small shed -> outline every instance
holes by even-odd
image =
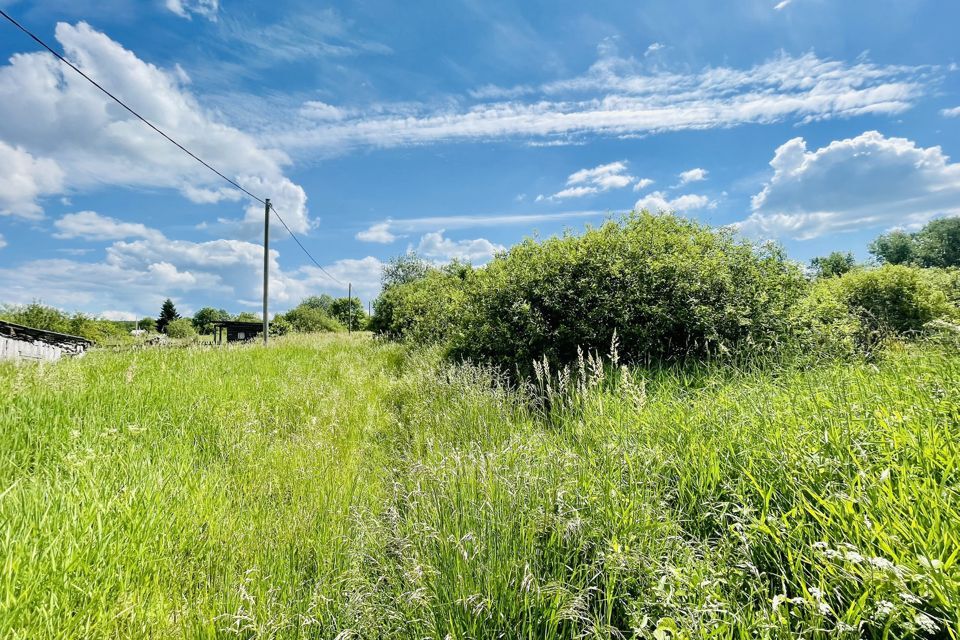
[[[47,361],[55,361],[64,356],[80,357],[93,345],[92,341],[81,337],[29,327],[0,320],[0,359]]]
[[[221,344],[225,342],[232,342],[253,340],[262,335],[263,331],[263,322],[233,321],[219,321],[213,323],[214,339],[214,344]]]

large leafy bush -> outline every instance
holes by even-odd
[[[886,265],[879,268],[849,272],[840,277],[818,281],[796,308],[795,315],[799,338],[811,346],[844,352],[869,350],[888,337],[902,336],[921,331],[929,321],[943,317],[953,317],[956,313],[956,307],[950,303],[946,291],[955,285],[950,272],[943,270],[931,270],[901,265]]]
[[[705,356],[731,350],[765,351],[772,349],[789,333],[790,308],[807,284],[798,266],[786,260],[780,249],[736,240],[731,232],[714,229],[680,217],[640,212],[577,235],[570,234],[540,242],[529,239],[476,271],[458,264],[386,289],[376,310],[389,309],[390,319],[376,326],[390,337],[441,341],[454,358],[489,361],[509,370],[529,371],[532,362],[544,356],[557,363],[575,359],[578,349],[606,351],[616,333],[623,356],[636,360]]]

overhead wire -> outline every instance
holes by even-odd
[[[311,261],[316,265],[325,276],[342,285],[342,281],[332,275],[316,260],[290,228],[273,206],[267,204],[266,200],[249,191],[234,180],[228,177],[159,128],[72,63],[2,9],[0,9],[0,15],[54,56],[61,62],[77,73],[143,123],[195,160],[231,185],[259,203],[268,206],[286,230]]]

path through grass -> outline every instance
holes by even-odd
[[[523,395],[493,385],[482,369],[448,367],[395,346],[339,337],[291,337],[274,345],[100,353],[54,366],[0,366],[0,638],[97,638],[558,637],[771,637],[957,635],[960,616],[960,482],[960,355],[937,349],[899,352],[876,365],[835,363],[813,369],[749,373],[720,369],[594,377],[586,366],[580,390],[562,390],[550,408],[533,408]]]

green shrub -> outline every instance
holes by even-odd
[[[455,262],[442,268],[430,267],[413,279],[386,287],[380,297],[374,304],[375,314],[370,323],[371,330],[393,339],[403,339],[422,344],[447,343],[462,329],[464,306],[476,271],[469,265]]]
[[[801,339],[812,345],[847,353],[871,348],[887,337],[907,335],[922,330],[925,324],[939,317],[951,317],[957,310],[949,301],[943,290],[948,280],[945,274],[933,274],[929,270],[901,265],[886,265],[875,269],[849,272],[840,277],[818,281],[796,308],[795,315]]]
[[[190,319],[186,318],[179,318],[169,322],[166,327],[166,333],[170,338],[183,339],[195,338],[197,334]]]
[[[346,330],[344,326],[321,309],[316,307],[304,305],[300,305],[286,313],[284,317],[290,324],[294,331],[302,333],[327,332],[341,331]]]
[[[270,322],[269,327],[270,335],[282,336],[292,332],[293,328],[290,322],[282,315],[278,315]]]
[[[730,231],[717,230],[680,217],[639,212],[590,230],[580,236],[569,234],[542,242],[526,240],[481,269],[459,268],[432,271],[410,282],[387,288],[377,307],[377,314],[388,310],[390,318],[378,318],[378,331],[394,338],[442,341],[454,358],[491,362],[503,368],[528,372],[532,362],[544,356],[559,364],[577,358],[577,349],[606,351],[616,333],[624,356],[633,360],[703,357],[736,349],[752,353],[771,350],[790,333],[789,309],[807,285],[799,267],[786,260],[780,249],[736,240]]]

